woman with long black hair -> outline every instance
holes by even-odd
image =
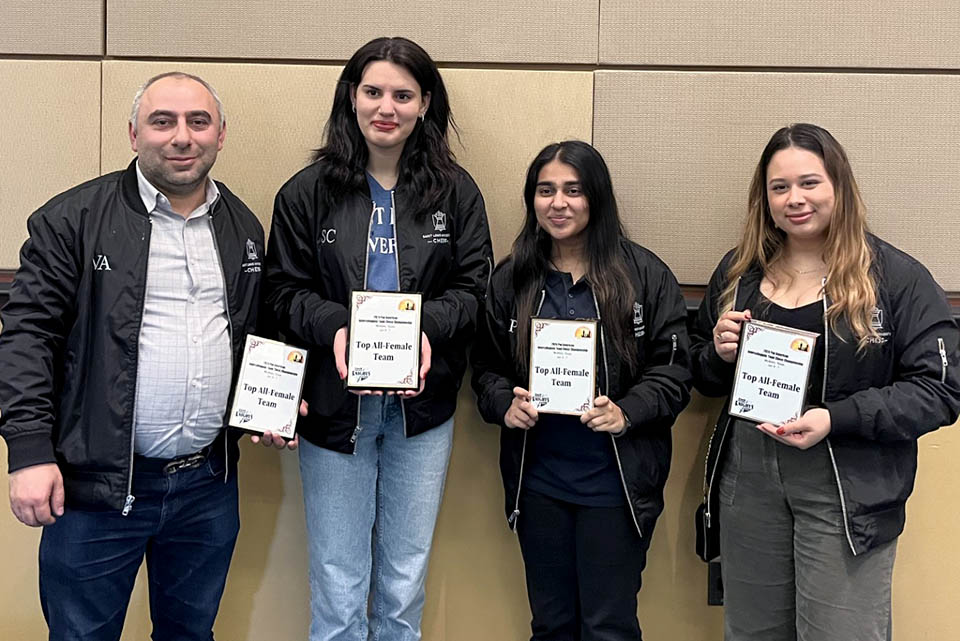
[[[867,231],[865,208],[845,150],[827,130],[812,124],[793,124],[774,133],[761,154],[749,190],[747,216],[740,242],[721,261],[710,280],[692,336],[693,368],[697,389],[711,396],[730,394],[742,324],[754,318],[817,333],[805,409],[797,419],[778,425],[734,419],[724,410],[709,444],[706,482],[706,519],[718,524],[725,602],[726,641],[887,641],[891,635],[891,585],[897,540],[905,525],[905,506],[916,476],[918,437],[957,420],[960,404],[958,330],[943,292],[922,264]]]
[[[653,254],[624,236],[608,168],[596,149],[581,141],[568,141],[544,147],[528,169],[524,190],[527,218],[510,254],[494,272],[473,357],[473,385],[484,420],[501,426],[501,464],[508,522],[517,531],[525,565],[534,641],[563,640],[602,641],[638,641],[642,636],[636,615],[637,595],[654,525],[663,507],[663,490],[671,458],[671,425],[690,398],[685,307],[677,282],[667,266]],[[593,408],[580,417],[537,413],[527,389],[531,317],[599,319],[598,392]]]
[[[472,340],[478,308],[490,270],[492,252],[483,200],[473,180],[454,160],[446,135],[454,127],[445,87],[436,65],[422,48],[405,38],[378,38],[361,47],[346,64],[338,82],[323,144],[313,162],[290,179],[277,194],[267,256],[267,302],[287,340],[311,349],[303,395],[310,412],[299,421],[300,461],[310,553],[311,641],[376,638],[386,641],[419,640],[427,563],[450,454],[456,396],[466,365],[466,348]],[[348,303],[352,289],[422,293],[422,350],[419,391],[392,394],[348,393],[345,388]]]

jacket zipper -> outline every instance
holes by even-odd
[[[131,511],[136,497],[132,493],[133,470],[135,443],[135,433],[137,409],[137,397],[139,385],[139,376],[137,372],[138,367],[139,351],[137,351],[137,367],[134,372],[136,377],[135,384],[133,410],[130,428],[129,463],[129,469],[127,483],[127,490],[121,515],[126,517]],[[138,341],[137,350],[139,350],[139,336],[141,329],[145,303],[146,285],[149,263],[149,249],[153,222],[152,217],[148,216],[148,224],[145,238],[147,250],[142,279],[143,287],[143,293],[140,303],[140,310],[137,333]]]
[[[716,434],[716,429],[711,436],[708,443],[704,474],[705,483],[704,492],[704,498],[706,507],[704,515],[705,527],[711,527],[711,503],[712,489],[714,484],[716,472],[719,465],[722,450],[729,428],[729,417],[726,418],[728,424],[724,428],[719,442],[713,470],[709,471],[709,478],[708,480],[709,455],[713,439]],[[736,309],[740,285],[743,277],[739,277],[734,292],[732,309]]]
[[[844,493],[833,449],[828,436],[826,442],[837,485],[846,539],[853,555],[857,557],[858,553],[851,537]],[[829,335],[830,331],[827,318],[828,300],[825,287],[826,280],[824,277],[823,282],[824,293],[822,297],[824,317],[824,353],[823,380],[821,394],[821,403],[825,405],[829,354]]]
[[[937,339],[939,354],[940,352],[942,370],[941,377],[941,384],[945,383],[947,375],[948,361],[944,341],[942,337],[938,337]]]
[[[368,231],[364,245],[363,289],[367,290],[367,283],[369,260],[369,241],[372,230],[373,221],[373,217],[376,205],[371,198],[371,211],[368,223]],[[350,442],[352,446],[352,454],[356,456],[356,442],[362,429],[360,421],[361,402],[362,398],[358,397],[357,399],[356,422],[355,427],[350,437]],[[398,285],[399,283],[399,270],[398,272]],[[393,197],[391,191],[391,203]]]
[[[525,456],[529,431],[525,429],[523,439],[520,468],[516,493],[514,510],[508,518],[508,525],[516,534],[517,528],[518,518],[520,514],[519,505],[520,496],[522,485],[523,473],[525,465]],[[539,315],[545,299],[545,289],[542,288],[539,302],[536,310],[535,315]]]
[[[622,465],[618,449],[616,437],[610,432],[610,438],[612,443],[619,474],[633,522],[640,538],[644,538],[640,527],[625,479]],[[601,346],[601,354],[603,362],[604,372],[605,395],[609,396],[610,383],[605,336],[601,322],[602,320],[600,313],[599,306],[595,294],[591,287],[591,292],[597,316],[599,334]],[[676,345],[676,336],[674,335],[673,339],[674,349]]]
[[[397,222],[395,202],[395,193],[392,189],[390,193],[391,199],[391,217],[395,223],[392,226],[392,231],[394,242],[394,250],[397,278],[397,291],[401,291],[400,280],[399,251],[399,241],[397,233]],[[409,438],[405,407],[404,397],[398,396],[401,408],[401,414],[403,425],[403,430],[405,438]],[[420,312],[422,317],[422,298],[421,301],[421,308]],[[419,382],[419,370],[416,374]]]
[[[228,333],[230,345],[230,371],[233,372],[234,344],[234,331],[230,309],[230,301],[226,276],[219,243],[213,218],[212,211],[209,215],[209,222],[220,269],[223,286],[224,306],[228,323]],[[225,463],[224,474],[224,484],[226,484],[229,478],[229,455],[228,440],[224,434],[224,459]]]
[[[678,339],[677,334],[673,333],[671,336],[672,347],[671,350],[671,354],[668,365],[673,365],[677,349]]]

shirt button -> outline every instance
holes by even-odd
[[[198,343],[199,341],[199,336],[194,336],[193,335],[192,340],[194,343]]]
[[[568,297],[569,299],[573,299],[574,297],[575,296],[571,293],[568,293]]]
[[[575,314],[575,310],[573,309],[569,309],[568,312],[570,316],[574,316]]]
[[[196,300],[195,296],[190,296],[189,299],[188,299],[191,304],[195,304],[196,302]]]

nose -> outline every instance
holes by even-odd
[[[801,205],[805,203],[805,199],[804,195],[802,191],[798,185],[793,185],[790,189],[788,196],[789,196],[788,203],[791,206],[797,206]]]
[[[378,107],[378,111],[380,115],[385,116],[391,116],[395,113],[395,108],[391,99],[387,97],[383,97],[379,102]]]
[[[181,147],[188,146],[191,142],[191,134],[190,129],[183,117],[177,121],[177,125],[173,131],[173,137],[171,142],[174,146]]]
[[[558,190],[552,199],[551,203],[551,207],[555,209],[562,209],[566,207],[566,200],[565,195],[562,190]]]

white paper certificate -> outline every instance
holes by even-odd
[[[353,291],[351,297],[351,316],[349,336],[347,387],[355,389],[378,390],[414,390],[419,388],[420,351],[421,333],[420,324],[422,303],[420,294],[393,292]]]
[[[575,415],[581,415],[592,408],[595,394],[595,367],[597,323],[592,320],[557,320],[533,318],[531,324],[529,389],[533,404],[538,412]]]
[[[818,334],[760,321],[745,321],[741,329],[742,333],[730,406],[730,414],[748,420],[776,425],[798,418],[803,412],[811,364]]]
[[[229,420],[230,425],[252,433],[261,433],[268,431],[288,439],[293,438],[297,420],[307,355],[306,350],[275,341],[248,334]]]

